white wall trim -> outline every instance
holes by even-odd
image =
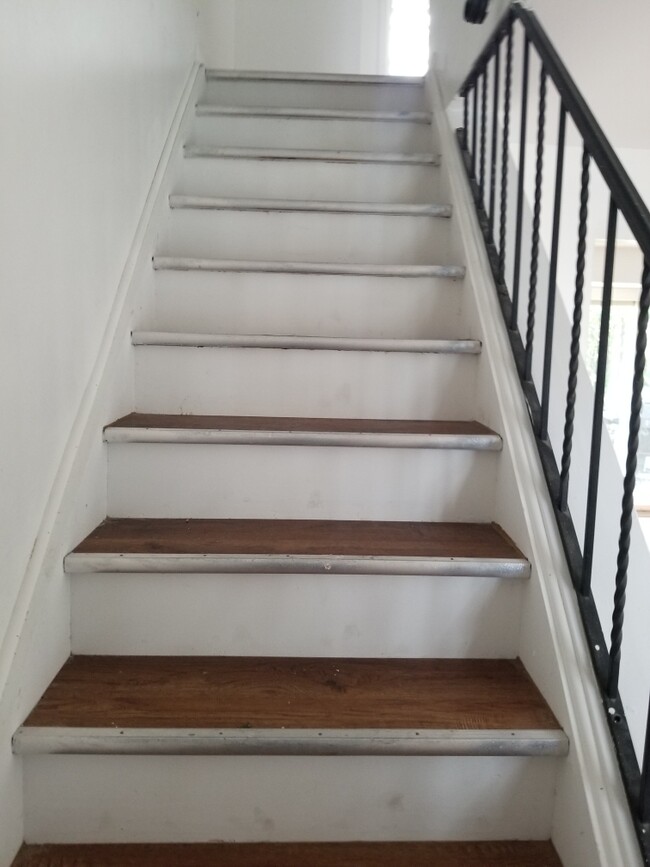
[[[509,444],[520,498],[531,542],[530,559],[543,597],[559,677],[561,681],[566,713],[561,720],[569,736],[584,788],[592,831],[599,857],[599,867],[634,866],[642,863],[602,705],[560,539],[496,294],[487,256],[457,144],[443,105],[443,98],[437,81],[431,72],[429,81],[431,98],[440,134],[441,149],[448,172],[456,221],[465,245],[469,292],[473,290],[484,339],[484,354],[493,371],[500,371],[493,379],[503,423],[504,440]],[[577,830],[571,828],[572,817],[556,809],[553,836],[566,863],[576,867],[587,863],[581,853]]]
[[[186,115],[194,110],[194,100],[202,67],[196,61],[190,69],[169,129],[121,276],[92,371],[85,389],[53,483],[46,504],[41,522],[22,582],[13,607],[7,630],[0,645],[0,694],[4,690],[20,643],[26,621],[46,563],[58,520],[77,467],[87,453],[91,440],[99,435],[93,413],[100,389],[109,376],[123,336],[122,326],[132,309],[139,284],[134,278],[147,250],[147,243],[151,220],[159,201],[168,169],[174,155],[181,147],[179,136]]]

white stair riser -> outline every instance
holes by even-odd
[[[365,352],[140,346],[136,348],[136,410],[141,412],[405,419],[471,419],[475,417],[475,390],[476,356]]]
[[[219,839],[232,841],[459,840],[479,840],[504,838],[541,839],[550,837],[557,759],[498,757],[274,757],[242,756],[206,757],[70,756],[25,757],[24,763],[26,812],[25,833],[26,842],[191,842]]]
[[[201,102],[217,105],[292,108],[316,108],[373,111],[427,111],[423,85],[385,84],[338,84],[279,81],[216,80],[208,78]]]
[[[450,219],[444,218],[310,213],[222,211],[172,208],[159,242],[159,252],[170,255],[223,259],[292,260],[307,262],[333,262],[413,265],[418,264],[460,264],[450,260]]]
[[[444,200],[444,188],[438,168],[430,166],[391,165],[377,163],[338,163],[309,160],[266,160],[194,157],[188,157],[183,160],[179,177],[175,184],[175,192],[187,194],[259,198],[291,198],[299,200],[316,200],[405,203],[430,203]]]
[[[431,124],[396,121],[250,117],[222,116],[197,116],[190,142],[228,147],[291,148],[346,150],[398,153],[438,153]]]
[[[447,278],[390,278],[258,273],[183,272],[155,271],[155,314],[151,326],[154,330],[239,334],[307,334],[324,336],[418,338],[455,338],[461,333],[460,322],[463,282]]]
[[[483,521],[491,518],[498,454],[440,450],[282,446],[130,443],[109,445],[108,466],[108,514],[114,517],[253,518],[434,521]]]
[[[516,656],[522,583],[519,579],[411,576],[137,574],[95,574],[74,576],[72,583],[72,652],[78,654],[282,656],[302,656],[464,658],[511,658]]]

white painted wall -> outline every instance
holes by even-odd
[[[650,79],[650,55],[647,49],[647,35],[650,30],[650,4],[633,0],[622,0],[614,4],[601,0],[574,0],[569,4],[560,0],[533,0],[532,6],[588,104],[646,203],[650,202],[650,91],[646,84]],[[603,190],[599,206],[606,215],[608,199]],[[603,237],[603,225],[597,235]]]
[[[508,5],[508,0],[492,0],[485,22],[481,25],[470,24],[464,21],[463,14],[464,3],[447,0],[431,0],[430,8],[431,18],[430,43],[431,47],[431,67],[435,70],[442,91],[444,102],[448,103],[457,92],[479,53]]]
[[[17,634],[40,613],[38,667],[53,668],[67,651],[67,592],[61,569],[61,551],[46,550],[58,495],[66,487],[60,469],[64,454],[78,488],[63,522],[70,539],[105,514],[105,456],[98,442],[81,466],[75,466],[70,433],[81,425],[80,410],[98,387],[92,376],[124,267],[170,125],[196,55],[196,8],[183,0],[56,0],[10,0],[0,9],[0,187],[3,201],[0,210],[0,370],[0,442],[0,693],[17,650],[22,659],[25,649],[16,645]],[[34,687],[32,681],[44,676],[30,668],[17,687],[5,690],[0,710],[0,864],[8,863],[22,836],[21,775],[9,752],[10,734]],[[131,405],[132,386],[128,364],[108,411],[127,411]],[[41,577],[41,591],[29,607],[30,591]]]
[[[200,42],[203,59],[208,67],[223,68],[340,73],[383,74],[387,72],[387,31],[391,0],[266,0],[199,0],[200,16]]]
[[[531,5],[605,131],[616,148],[650,148],[650,89],[646,86],[650,78],[650,59],[647,34],[650,30],[650,4],[637,0],[619,0],[615,3],[599,0],[533,0]]]

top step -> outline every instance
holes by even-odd
[[[337,109],[342,110],[390,111],[409,112],[426,110],[424,79],[386,76],[319,74],[274,72],[206,70],[206,89],[202,102],[228,106]]]

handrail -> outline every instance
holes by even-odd
[[[642,410],[650,296],[650,213],[536,16],[514,2],[502,17],[459,91],[464,100],[464,124],[457,134],[519,376],[529,410],[535,438],[578,603],[644,862],[650,865],[650,710],[646,719],[644,751],[640,769],[618,688],[628,573],[630,563],[635,486]],[[592,589],[596,538],[609,326],[614,283],[617,219],[622,214],[643,255],[629,420],[627,452],[620,509],[617,514],[618,554],[616,558],[609,652]],[[588,478],[583,487],[574,487],[580,480],[571,463],[581,369],[581,345],[592,160],[598,168],[609,193],[609,204],[599,339],[591,421]],[[572,318],[569,312],[568,365],[565,369],[566,401],[558,404],[556,345],[558,341],[557,283],[566,142],[566,120],[571,117],[582,141],[577,240]],[[559,98],[551,236],[546,287],[540,277],[544,248],[541,232],[546,153],[548,84],[553,84]],[[530,206],[529,272],[525,282],[523,272],[525,163],[527,158],[528,110],[534,96],[529,87],[531,48],[537,53],[539,62],[533,194]],[[520,97],[517,186],[515,215],[508,203],[513,91],[513,55],[515,36],[522,43],[522,83]],[[578,498],[585,515],[583,537],[579,538],[569,506],[569,492]],[[554,409],[556,429],[564,432],[555,449],[549,438],[549,412]],[[543,340],[536,340],[540,300],[545,301]],[[540,378],[535,359],[542,361],[540,398],[536,378]],[[609,491],[607,509],[613,503]]]

